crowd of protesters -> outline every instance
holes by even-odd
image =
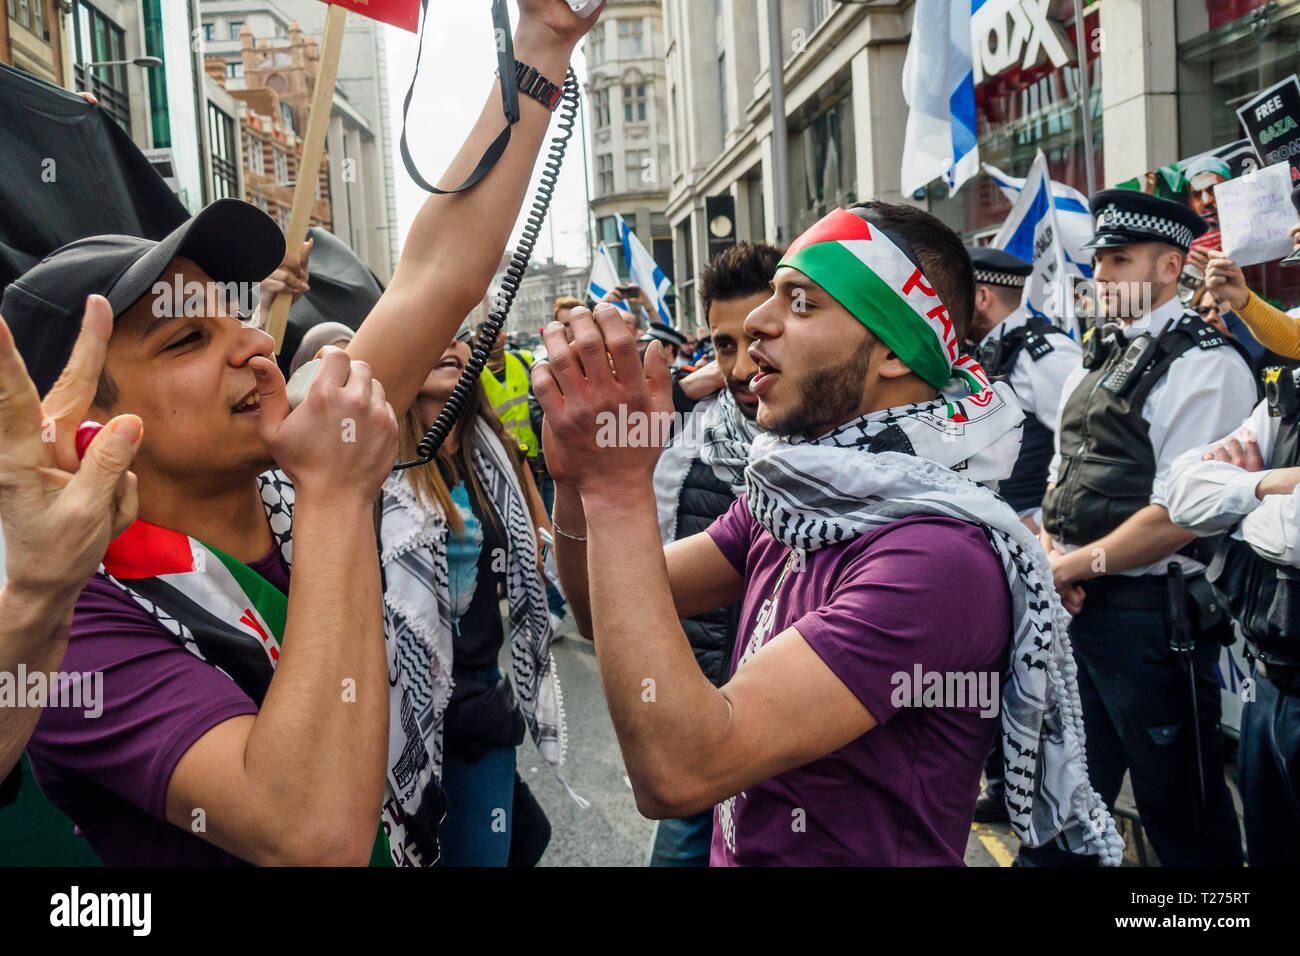
[[[369,310],[310,328],[287,361],[290,374],[316,362],[306,395],[294,405],[262,324],[274,297],[308,292],[311,245],[287,251],[276,223],[250,204],[221,199],[159,241],[100,235],[58,249],[10,285],[0,306],[0,503],[7,571],[0,595],[0,674],[103,676],[95,707],[0,707],[0,804],[36,786],[105,864],[535,865],[550,839],[550,825],[515,766],[525,734],[560,774],[569,745],[552,646],[568,616],[595,648],[603,692],[639,811],[657,820],[651,865],[961,865],[973,819],[1009,822],[1024,866],[1118,865],[1124,848],[1112,813],[1127,773],[1145,834],[1165,865],[1241,865],[1242,833],[1226,780],[1216,663],[1221,646],[1243,637],[1255,676],[1243,713],[1236,774],[1251,865],[1300,862],[1300,371],[1300,321],[1258,297],[1230,257],[1192,248],[1212,211],[1122,189],[1093,195],[1095,299],[1081,336],[1022,305],[1031,263],[973,246],[925,210],[875,201],[832,211],[786,248],[743,242],[709,261],[699,280],[706,324],[689,333],[648,318],[640,290],[617,289],[594,307],[560,298],[537,354],[493,343],[484,373],[431,464],[406,469],[465,372],[476,331],[464,317],[483,299],[520,208],[551,115],[529,98],[493,173],[467,194],[430,196],[416,218],[392,282]],[[522,0],[515,55],[557,78],[590,25],[560,0]],[[497,134],[496,92],[444,178],[460,182]],[[157,308],[155,282],[175,276],[210,289],[200,315]],[[224,282],[261,282],[259,310],[244,320],[219,292]],[[1200,283],[1180,296],[1190,260]]]

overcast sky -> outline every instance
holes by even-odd
[[[476,119],[491,88],[497,63],[489,4],[484,0],[441,0],[433,5],[438,14],[426,30],[422,58],[407,131],[411,154],[423,178],[436,184],[457,152]],[[568,265],[587,265],[587,214],[582,129],[580,118],[567,154],[554,201],[534,255],[535,261],[553,258]],[[399,243],[399,249],[426,194],[410,178],[400,157],[399,144],[402,127],[402,106],[415,67],[418,38],[414,34],[385,25]],[[517,240],[530,207],[537,180],[536,173],[511,243]],[[573,62],[580,81],[585,80],[585,62],[579,48]],[[517,6],[510,2],[512,22],[518,23]],[[554,230],[554,249],[551,243],[551,225]]]

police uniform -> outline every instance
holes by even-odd
[[[990,378],[1008,382],[1012,387],[1026,416],[1019,458],[1010,477],[999,483],[999,492],[1022,518],[1036,514],[1047,484],[1047,474],[1054,447],[1053,435],[1063,387],[1069,375],[1082,365],[1080,346],[1052,322],[1022,306],[1003,320],[971,348],[974,355]],[[974,268],[975,283],[1021,291],[1032,272],[1032,265],[1004,251],[985,247],[968,247]]]
[[[1191,450],[1174,462],[1167,491],[1168,506],[1175,523],[1206,536],[1227,531],[1216,551],[1206,576],[1242,631],[1255,672],[1252,685],[1244,685],[1237,774],[1243,806],[1249,861],[1252,866],[1294,866],[1300,863],[1300,515],[1295,494],[1255,497],[1263,472],[1248,472],[1224,461],[1201,461],[1210,446]],[[1268,371],[1268,396],[1232,436],[1240,441],[1255,440],[1267,470],[1300,467],[1300,372]]]
[[[1224,626],[1217,626],[1201,559],[1187,550],[1142,567],[1103,575],[1081,583],[1087,596],[1070,629],[1085,723],[1089,770],[1094,788],[1112,807],[1127,769],[1143,826],[1164,866],[1241,865],[1240,837],[1235,811],[1223,776],[1219,689],[1214,670]],[[1255,405],[1257,393],[1251,368],[1236,343],[1190,313],[1174,298],[1128,324],[1111,323],[1085,333],[1084,364],[1066,383],[1043,510],[1044,526],[1059,551],[1088,548],[1148,505],[1165,505],[1165,487],[1175,458],[1229,431]],[[1089,245],[1098,249],[1162,241],[1185,251],[1206,226],[1188,207],[1132,191],[1107,189],[1091,199],[1097,234]],[[1096,552],[1092,559],[1104,570],[1105,552]],[[1170,642],[1177,637],[1184,650],[1176,653]]]

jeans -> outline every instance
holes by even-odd
[[[471,762],[449,745],[444,751],[442,783],[446,798],[446,817],[438,831],[441,852],[439,865],[453,867],[505,867],[509,860],[515,783],[516,748],[502,747],[489,750],[481,759]],[[464,672],[483,681],[500,679],[499,671]]]
[[[658,821],[652,842],[648,865],[652,867],[707,867],[709,863],[713,824],[713,812],[711,809],[680,819],[666,819]]]
[[[1300,866],[1300,696],[1282,692],[1265,677],[1255,674],[1255,699],[1246,701],[1242,714],[1237,771],[1237,779],[1243,805],[1249,862],[1251,866]]]

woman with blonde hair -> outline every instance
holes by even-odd
[[[416,722],[446,797],[446,816],[438,830],[442,865],[505,866],[510,858],[516,750],[527,727],[542,754],[557,768],[563,761],[566,742],[559,684],[550,652],[551,624],[540,560],[539,530],[550,527],[531,473],[487,401],[479,383],[433,464],[394,473],[383,487],[380,543],[385,585],[385,611],[396,635],[401,676],[409,682],[415,713],[391,714],[390,719]],[[470,358],[468,322],[424,383],[414,404],[399,425],[399,455],[403,461],[419,457],[415,447],[446,404]],[[508,634],[514,682],[502,675],[496,663]],[[508,601],[508,623],[501,620],[501,595]]]

